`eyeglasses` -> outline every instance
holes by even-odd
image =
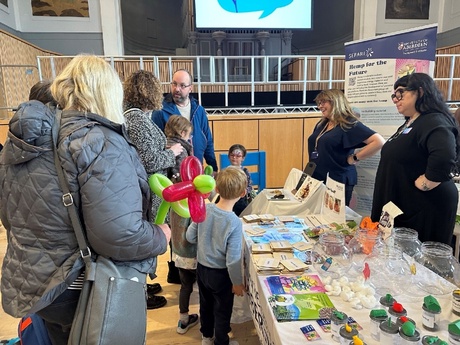
[[[192,84],[187,85],[183,84],[179,84],[175,82],[171,82],[171,86],[174,88],[177,88],[178,87],[183,90],[188,87],[192,85]]]
[[[328,102],[330,102],[330,100],[320,100],[322,101],[318,101],[316,102],[317,106],[322,106],[326,104]]]
[[[403,97],[403,95],[405,91],[409,91],[407,89],[402,88],[395,90],[395,92],[391,95],[391,99],[392,101],[395,97],[399,102]]]

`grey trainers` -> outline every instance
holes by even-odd
[[[229,345],[239,345],[239,343],[238,342],[234,340],[230,340],[229,343]]]
[[[202,336],[202,345],[214,345],[214,337],[210,338]]]
[[[190,316],[189,314],[188,323],[186,324],[184,324],[179,320],[177,328],[177,330],[176,330],[178,334],[185,334],[188,330],[190,328],[197,324],[199,320],[199,318],[197,314],[191,314]]]

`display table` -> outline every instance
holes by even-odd
[[[338,344],[331,337],[331,333],[324,333],[315,320],[310,320],[283,322],[279,322],[275,319],[267,298],[272,294],[263,280],[267,277],[258,274],[251,253],[252,239],[245,234],[244,258],[245,268],[245,278],[248,288],[248,295],[250,302],[250,308],[257,331],[262,344],[304,344],[308,341],[299,328],[308,325],[312,325],[322,338],[312,344]],[[421,291],[417,296],[397,296],[398,302],[403,304],[408,313],[408,317],[412,318],[417,323],[417,329],[422,335],[436,335],[447,342],[448,336],[447,328],[449,323],[460,319],[451,312],[452,293],[441,295],[433,295],[438,301],[442,309],[438,322],[439,332],[427,332],[422,325],[422,312],[423,296],[430,294]],[[352,308],[350,304],[344,301],[338,296],[329,296],[337,310],[341,311],[354,318],[363,329],[360,332],[360,337],[368,344],[380,344],[370,337],[370,320],[369,316],[370,310],[365,308],[359,310]],[[442,281],[444,286],[453,290],[455,286],[447,282],[426,268],[417,264],[417,273],[429,281],[438,282]],[[315,273],[312,265],[306,273]]]
[[[240,215],[240,217],[253,214],[270,214],[278,216],[289,215],[295,215],[299,217],[303,217],[315,214],[320,214],[326,186],[322,183],[318,187],[307,200],[303,201],[297,200],[291,191],[295,188],[302,174],[300,170],[293,168],[287,178],[284,187],[279,189],[286,197],[282,200],[272,199],[274,189],[266,189],[261,191],[243,211]],[[362,217],[347,206],[345,208],[345,221],[352,220],[359,224]]]
[[[276,215],[302,215],[317,214],[321,212],[321,198],[323,197],[325,186],[321,185],[311,196],[308,201],[302,202],[295,198],[291,191],[295,188],[302,175],[302,171],[293,167],[287,178],[283,187],[279,189],[286,196],[287,200],[269,200],[266,193],[270,193],[270,190],[262,190],[246,208],[241,214],[241,216],[257,213],[268,213]]]

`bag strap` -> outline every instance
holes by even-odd
[[[91,263],[91,252],[86,240],[79,215],[78,214],[72,195],[69,189],[68,182],[64,175],[60,160],[57,151],[57,139],[59,131],[62,111],[56,107],[55,123],[54,121],[52,133],[53,145],[54,160],[60,185],[63,192],[62,199],[63,204],[67,208],[80,250],[80,254],[86,264]]]

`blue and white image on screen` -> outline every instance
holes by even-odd
[[[312,23],[312,0],[195,0],[195,16],[197,29],[213,28],[214,29],[256,28],[265,29],[311,29]]]
[[[263,11],[259,19],[264,18],[272,14],[277,8],[286,6],[293,2],[293,0],[279,0],[265,1],[243,0],[218,0],[218,2],[223,9],[229,12],[236,13]]]

